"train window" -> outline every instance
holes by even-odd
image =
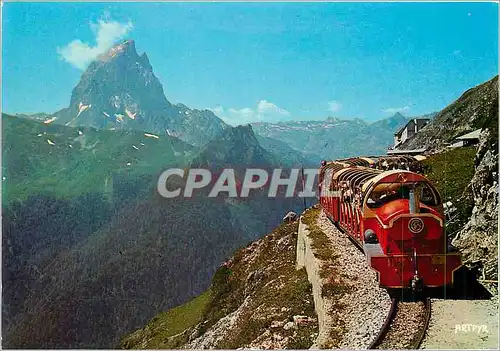
[[[419,185],[420,191],[419,195],[420,199],[420,202],[428,206],[436,206],[438,205],[440,200],[439,199],[437,195],[431,188],[428,184],[424,183],[420,183]]]
[[[367,200],[367,204],[369,208],[377,208],[383,205],[388,202],[403,198],[409,198],[409,189],[406,187],[399,184],[391,183],[381,183],[376,186],[369,195]]]
[[[400,199],[409,199],[410,190],[415,188],[419,195],[420,202],[428,206],[437,206],[440,200],[436,192],[425,182],[421,182],[417,183],[409,183],[405,184],[395,183],[381,183],[376,186],[369,195],[367,202],[368,208],[378,208],[389,202]]]

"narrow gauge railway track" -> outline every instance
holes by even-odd
[[[380,331],[374,340],[368,347],[368,349],[418,349],[422,342],[429,324],[431,313],[431,302],[430,298],[422,299],[422,298],[408,302],[404,301],[399,298],[404,290],[391,289],[391,306],[388,314]],[[338,223],[334,221],[327,215],[327,217],[332,224],[351,241],[360,252],[364,253],[362,245],[351,237]]]
[[[405,302],[393,297],[391,300],[391,307],[387,317],[379,333],[373,342],[369,345],[368,349],[418,349],[422,342],[429,323],[431,312],[431,302],[430,298],[413,302]]]

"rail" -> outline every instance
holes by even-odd
[[[391,306],[389,312],[383,325],[377,336],[368,347],[368,349],[418,349],[422,342],[429,324],[431,313],[431,302],[430,298],[413,302],[404,302],[395,297],[391,298]],[[404,316],[409,313],[413,314],[417,313],[417,318],[411,318],[412,322],[406,323],[410,318]]]
[[[376,337],[368,347],[368,349],[376,349],[381,343],[384,339],[396,314],[397,310],[398,303],[398,299],[394,298],[391,298],[391,306],[388,314],[381,329]]]

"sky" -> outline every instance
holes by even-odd
[[[68,106],[72,90],[91,60],[123,39],[134,39],[139,53],[146,52],[169,101],[200,109],[209,108],[231,125],[258,121],[321,120],[330,116],[350,119],[358,117],[372,122],[399,112],[411,117],[441,110],[456,99],[466,90],[498,75],[498,5],[494,3],[198,3],[123,3],[4,3],[2,9],[2,111],[9,113],[53,112]]]

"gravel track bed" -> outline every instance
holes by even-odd
[[[375,273],[368,265],[366,258],[347,237],[347,234],[341,233],[330,221],[321,210],[317,224],[329,238],[335,253],[339,255],[338,264],[334,269],[343,276],[345,281],[349,281],[352,288],[340,301],[343,306],[342,311],[331,311],[340,314],[340,318],[344,321],[346,330],[338,348],[359,349],[366,349],[378,334],[390,309],[391,301],[389,296],[384,289],[379,288]]]
[[[489,300],[432,300],[432,313],[428,330],[420,348],[427,349],[499,349],[499,312],[498,295]]]
[[[399,302],[397,308],[397,313],[392,322],[384,339],[377,348],[380,349],[405,349],[413,347],[413,345],[424,325],[425,319],[425,302]]]

